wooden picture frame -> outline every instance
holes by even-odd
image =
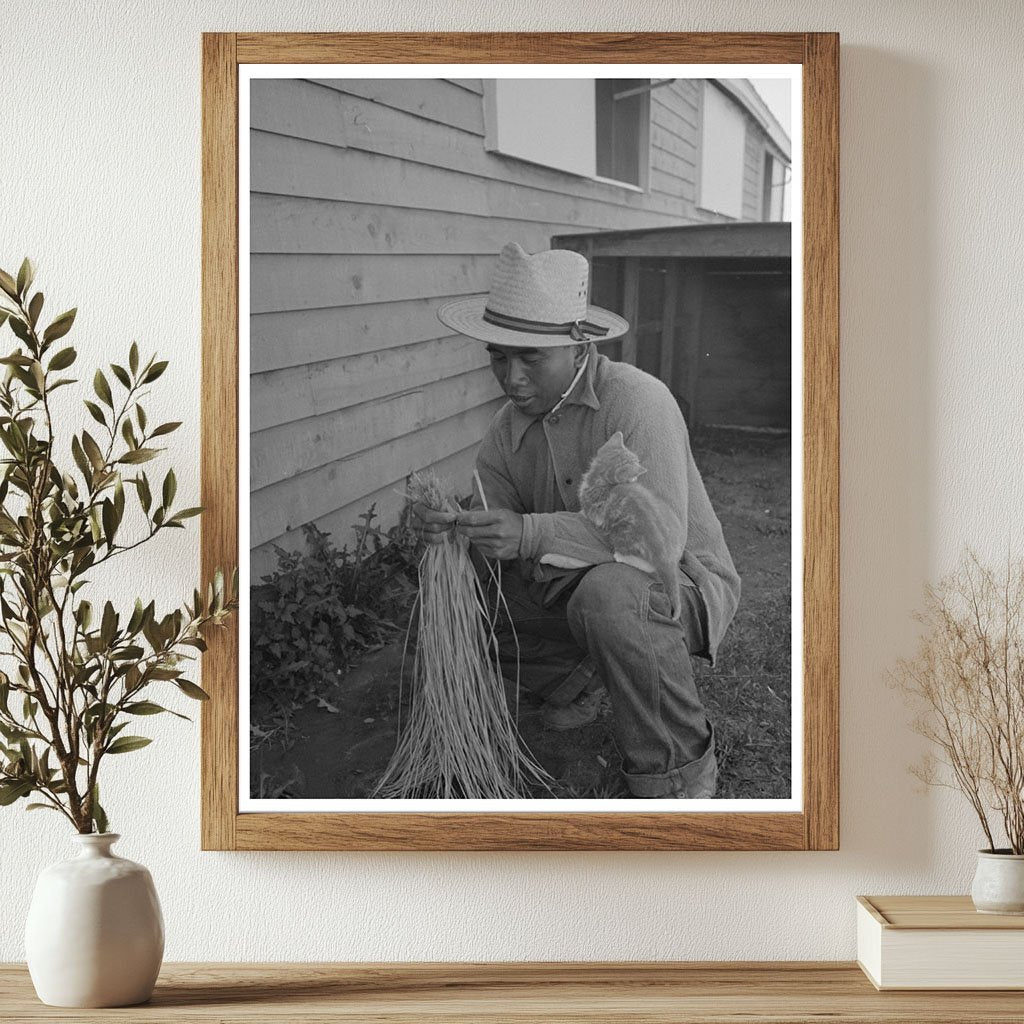
[[[202,714],[202,848],[216,850],[835,850],[839,840],[839,708],[838,107],[838,35],[830,33],[613,34],[609,33],[279,34],[215,33],[202,39],[202,505],[202,572],[208,580],[217,566],[238,564],[239,321],[238,316],[238,224],[238,69],[242,64],[299,63],[592,63],[596,64],[711,63],[801,64],[803,88],[803,453],[803,649],[802,810],[792,812],[680,813],[291,813],[239,811],[239,639],[237,625],[213,638],[203,660],[203,685],[212,695]]]

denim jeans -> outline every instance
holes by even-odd
[[[518,653],[519,683],[554,704],[566,704],[583,691],[606,685],[611,705],[613,734],[624,762],[625,779],[632,795],[645,798],[682,794],[714,773],[714,734],[696,687],[690,654],[706,649],[707,627],[704,602],[694,582],[680,571],[682,611],[679,621],[669,618],[669,599],[658,579],[626,564],[607,563],[567,572],[554,599],[549,586],[522,579],[512,562],[503,564],[501,590],[515,628],[514,634],[504,613],[499,617],[498,642],[506,674],[513,678]],[[483,576],[494,599],[493,582],[485,572]]]

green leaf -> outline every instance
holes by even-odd
[[[29,804],[25,807],[26,811],[45,809],[59,812],[60,809],[51,804],[34,802]]]
[[[155,457],[158,453],[158,449],[143,448],[140,448],[127,452],[116,461],[126,464],[136,464],[149,461]]]
[[[167,521],[169,526],[171,522],[176,522],[196,516],[202,513],[203,506],[185,508],[174,514],[171,520]]]
[[[178,679],[175,683],[183,693],[193,699],[201,701],[209,700],[209,694],[196,684],[184,679]]]
[[[52,358],[48,366],[48,371],[53,371],[62,370],[73,364],[77,357],[77,351],[72,347],[67,347],[57,352]]]
[[[109,647],[114,641],[114,634],[117,633],[118,625],[118,615],[110,601],[106,601],[103,605],[103,614],[102,621],[99,625],[99,637],[102,642],[104,647]]]
[[[130,450],[138,449],[138,442],[136,439],[131,419],[125,418],[122,427],[122,435]]]
[[[19,296],[23,296],[32,283],[35,273],[35,269],[30,259],[25,257],[19,269],[16,283]]]
[[[33,781],[30,779],[5,782],[0,782],[0,806],[7,806],[14,803],[18,799],[28,794],[33,788]]]
[[[94,389],[102,401],[113,410],[114,404],[112,394],[107,379],[101,370],[97,369],[95,374],[93,383]]]
[[[102,519],[103,531],[108,547],[112,547],[117,527],[117,518],[113,503],[110,499],[104,499],[102,506]]]
[[[116,754],[125,753],[140,749],[148,745],[153,741],[149,738],[138,736],[123,736],[116,739],[110,746],[106,748],[105,753],[110,754]]]
[[[57,317],[44,332],[43,337],[44,342],[49,343],[56,340],[65,335],[70,331],[76,316],[77,308],[73,308]]]
[[[89,461],[86,456],[81,444],[77,436],[73,436],[71,444],[72,454],[76,464],[86,481],[91,483],[93,474]]]
[[[92,818],[98,833],[106,833],[108,830],[108,822],[107,817],[100,803],[98,784],[93,786],[92,793]]]
[[[8,296],[16,301],[18,300],[17,288],[15,280],[8,274],[0,269],[0,287]]]
[[[129,365],[133,375],[137,373],[139,361],[139,352],[137,343],[133,341],[130,348],[129,359]]]
[[[0,359],[0,364],[9,365],[30,366],[33,361],[32,357],[17,352],[13,352],[6,356]]]
[[[141,405],[136,405],[136,416],[140,430],[145,431],[147,424],[147,418],[144,409]]]
[[[97,443],[87,431],[84,431],[82,435],[82,445],[87,456],[95,471],[99,471],[104,468],[105,462],[101,451]]]
[[[117,627],[117,617],[113,606],[110,601],[106,601],[104,607],[100,630],[100,637],[104,647],[109,648],[113,640]]]
[[[135,479],[136,484],[141,504],[145,512],[148,514],[152,503],[152,499],[147,475],[143,472],[140,477]]]
[[[34,330],[38,319],[39,315],[43,305],[44,297],[42,292],[37,292],[30,301],[28,309],[29,313],[29,321]]]
[[[105,428],[107,425],[105,415],[100,407],[95,403],[89,400],[84,400],[84,404],[87,408],[91,416]]]
[[[172,503],[176,492],[176,478],[172,467],[168,471],[165,477],[162,488],[162,503],[165,507],[169,507]]]
[[[82,600],[75,611],[75,616],[79,623],[82,630],[86,632],[91,624],[93,611],[90,601]]]
[[[170,433],[181,426],[181,421],[176,421],[174,422],[170,422],[159,425],[152,433],[151,437],[156,438]]]
[[[125,706],[123,710],[129,714],[147,716],[162,713],[168,713],[186,721],[192,721],[188,717],[179,713],[170,710],[150,701],[140,701]]]
[[[124,490],[122,478],[119,475],[116,479],[114,487],[114,506],[118,523],[119,525],[123,517],[125,502]]]
[[[148,716],[168,711],[167,709],[151,701],[140,701],[131,704],[125,705],[123,709],[128,714]]]
[[[160,377],[168,365],[168,361],[160,361],[153,364],[144,376],[143,383],[151,383]]]
[[[28,326],[25,321],[14,315],[11,315],[8,322],[12,330],[19,339],[26,343],[31,343],[31,333]]]
[[[130,389],[131,387],[131,379],[127,371],[121,365],[112,363],[110,366],[111,371],[118,380],[125,388]]]

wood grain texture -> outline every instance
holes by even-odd
[[[201,518],[201,570],[204,588],[216,568],[238,565],[238,383],[237,96],[237,70],[234,34],[204,34],[202,44],[202,266],[201,503],[206,511]],[[202,656],[203,683],[211,698],[203,707],[201,718],[202,848],[231,849],[235,844],[234,823],[237,806],[238,666],[238,619],[233,615],[226,630],[211,633],[208,650]]]
[[[479,851],[502,850],[546,851],[565,850],[723,850],[731,849],[798,850],[804,847],[804,823],[802,814],[709,813],[699,814],[578,814],[471,814],[359,813],[347,814],[239,814],[236,825],[239,848],[277,850],[360,850]]]
[[[326,1024],[330,1022],[417,1022],[531,1024],[602,1022],[606,1024],[821,1024],[1009,1024],[1021,1021],[1021,994],[1010,992],[877,992],[855,964],[802,962],[756,963],[593,963],[225,964],[165,964],[150,1003],[120,1010],[58,1009],[38,1003],[24,965],[0,965],[0,1001],[8,1024],[37,1024],[42,1021],[158,1023],[162,1022],[273,1022],[277,1024]]]
[[[897,896],[860,896],[856,899],[883,927],[902,930],[924,929],[933,930],[971,930],[1024,931],[1024,915],[978,913],[971,897],[965,895],[943,896]]]
[[[634,63],[703,62],[803,63],[805,75],[805,632],[804,813],[712,814],[238,814],[237,636],[216,641],[204,659],[204,681],[215,697],[203,714],[203,845],[205,849],[468,850],[615,850],[835,849],[838,839],[838,36],[826,34],[457,34],[206,35],[203,44],[204,235],[203,240],[203,503],[210,508],[203,531],[203,570],[237,558],[237,103],[236,64],[252,62],[566,62]],[[361,194],[335,195],[327,186],[333,149],[321,145],[304,188],[282,188],[283,193],[372,204],[383,201],[377,172],[387,174],[388,157],[363,154],[372,173],[359,178]],[[513,183],[483,180],[474,192],[460,186],[461,214],[513,217],[523,194]],[[266,326],[309,320],[308,347],[327,352],[334,313],[309,311],[260,317]],[[270,149],[312,145],[258,132],[259,144]],[[314,301],[337,301],[330,275],[317,284]],[[319,265],[344,270],[343,253]],[[634,215],[624,194],[622,214]],[[273,172],[273,151],[262,164]]]
[[[839,37],[835,34],[808,34],[804,62],[804,375],[804,787],[808,849],[829,850],[839,847],[839,236],[839,135]]]
[[[534,33],[240,33],[237,37],[238,63],[426,63],[431,61],[449,63],[609,63],[708,62],[801,63],[804,58],[805,34],[795,33]]]

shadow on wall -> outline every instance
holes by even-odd
[[[899,694],[887,685],[887,674],[898,656],[909,653],[914,633],[910,612],[920,604],[923,584],[930,575],[933,534],[929,505],[934,456],[930,443],[933,385],[932,351],[936,268],[932,221],[935,214],[931,156],[939,144],[935,137],[935,75],[931,69],[874,48],[843,46],[841,76],[841,597],[842,849],[846,857],[863,858],[866,865],[898,865],[903,872],[927,870],[934,829],[920,787],[906,770],[924,748],[908,726],[911,715]]]

